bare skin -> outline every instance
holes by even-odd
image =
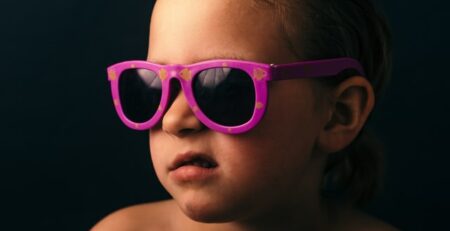
[[[95,226],[92,230],[95,231],[101,230],[116,231],[150,231],[154,230],[175,231],[179,230],[188,231],[200,230],[205,231],[223,231],[233,230],[219,224],[199,223],[191,220],[182,213],[174,200],[168,200],[154,203],[150,203],[133,206],[117,211],[111,214]],[[314,229],[317,230],[350,231],[397,231],[399,230],[382,221],[366,214],[350,208],[338,207],[336,213],[337,215],[329,225],[327,229]],[[285,230],[280,228],[258,229],[256,230]],[[295,230],[287,228],[286,230]],[[186,223],[192,225],[185,225]]]
[[[319,192],[324,164],[328,155],[344,148],[353,140],[361,129],[374,105],[374,97],[371,85],[362,76],[353,76],[331,91],[323,92],[324,97],[316,98],[319,88],[314,80],[304,79],[274,82],[269,85],[269,104],[265,115],[260,124],[248,133],[236,135],[218,133],[203,126],[191,110],[182,92],[174,100],[159,125],[150,130],[150,149],[153,164],[159,180],[172,196],[174,200],[133,206],[113,213],[96,225],[93,230],[203,230],[207,231],[296,230],[395,230],[388,225],[372,217],[345,207],[329,204],[320,197]],[[227,0],[210,0],[206,1],[190,0],[158,0],[155,6],[151,22],[148,60],[164,64],[187,64],[216,58],[239,59],[268,63],[287,63],[297,61],[278,32],[278,24],[272,19],[272,9],[254,8],[249,1]],[[169,167],[178,154],[191,151],[203,153],[217,162],[217,177],[207,181],[180,182],[174,179]]]

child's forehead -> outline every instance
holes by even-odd
[[[242,54],[230,52],[223,52],[219,53],[204,54],[189,59],[192,61],[189,63],[172,63],[171,61],[167,60],[160,59],[157,57],[148,57],[147,60],[153,63],[156,63],[164,65],[171,64],[184,64],[197,63],[210,60],[223,60],[227,59],[240,60],[246,60],[251,61],[249,58]]]
[[[285,56],[287,48],[285,41],[279,33],[278,24],[261,12],[266,13],[269,9],[253,8],[249,1],[227,0],[190,1],[180,0],[159,0],[155,6],[151,24],[148,59],[153,62],[165,64],[176,63],[180,64],[196,62],[213,59],[236,59],[254,61],[266,63],[280,63],[285,62],[289,60],[280,60],[280,53],[285,52],[281,56]]]
[[[228,26],[232,26],[238,28],[242,26],[249,25],[256,27],[265,27],[265,23],[268,26],[273,20],[270,16],[274,14],[274,10],[269,8],[257,8],[252,5],[253,0],[209,0],[205,1],[199,0],[159,0],[154,6],[151,24],[159,24],[159,22],[164,22],[166,29],[170,29],[172,25],[182,29],[185,27],[194,28],[192,27],[203,25],[205,21],[212,25],[219,27]],[[197,30],[191,32],[200,32],[201,27],[196,27]],[[245,31],[240,32],[245,33]]]

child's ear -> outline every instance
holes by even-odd
[[[373,108],[375,99],[373,88],[366,78],[359,76],[353,76],[341,82],[341,83],[331,91],[331,103],[327,110],[329,114],[328,119],[324,125],[319,135],[317,142],[318,148],[324,153],[332,153],[340,151],[350,144],[356,137],[364,125],[369,115]]]

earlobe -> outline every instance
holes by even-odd
[[[331,95],[331,102],[329,109],[329,118],[324,124],[317,141],[318,148],[324,153],[332,153],[340,151],[350,144],[356,137],[364,125],[374,106],[375,98],[372,86],[367,79],[361,76],[354,76],[345,80],[333,89]]]

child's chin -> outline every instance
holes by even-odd
[[[236,220],[237,216],[237,211],[231,207],[229,203],[227,205],[218,203],[204,203],[198,201],[194,202],[188,202],[182,205],[180,205],[181,209],[186,216],[195,221],[205,223],[222,223],[231,221]]]

